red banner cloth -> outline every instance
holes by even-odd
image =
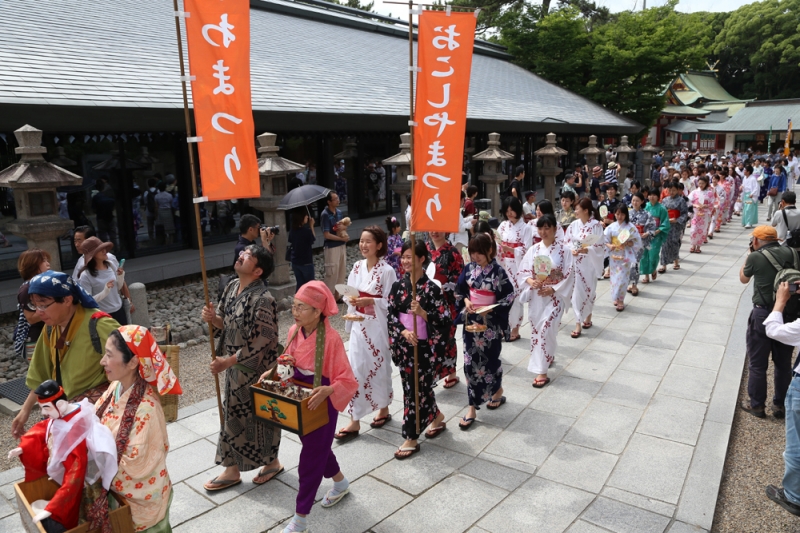
[[[196,127],[196,136],[202,139],[198,144],[202,193],[209,201],[258,197],[260,193],[259,177],[254,145],[254,125],[252,113],[250,77],[250,5],[248,0],[185,0],[185,9],[190,15],[185,19],[190,69],[189,75],[196,77],[192,84],[192,97]]]
[[[411,231],[458,232],[460,219],[460,196],[468,97],[476,21],[474,12],[460,13],[440,11],[424,11],[420,14],[418,37],[418,67],[414,120],[417,124],[414,128],[414,172],[417,177],[412,200]]]

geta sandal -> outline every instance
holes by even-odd
[[[219,480],[217,476],[215,478],[207,482],[203,485],[205,490],[210,492],[223,490],[232,487],[241,483],[241,478],[234,480]],[[208,485],[217,485],[212,487]]]
[[[455,374],[451,374],[451,375],[445,378],[443,387],[446,389],[449,389],[453,387],[460,382],[460,378],[459,377],[454,375]],[[453,377],[453,379],[449,378]]]
[[[440,426],[436,427],[430,429],[425,432],[425,438],[432,439],[438,437],[441,433],[447,429],[446,425],[443,421]]]
[[[420,451],[420,445],[418,444],[413,447],[401,447],[394,453],[394,457],[398,460],[403,460],[407,459]]]
[[[341,428],[334,436],[335,439],[341,442],[345,442],[351,440],[359,435],[359,430],[353,431],[348,431]]]
[[[657,272],[660,274],[664,274],[666,271],[666,267],[662,267],[657,270]]]
[[[572,337],[570,338],[576,339],[580,337],[582,333],[582,331],[572,331],[570,335]]]
[[[637,297],[639,293],[638,287],[634,287],[631,291],[632,296]]]
[[[593,324],[591,321],[589,321],[582,323],[582,325],[581,325],[583,329],[589,329],[591,328]]]
[[[501,398],[496,399],[492,399],[488,402],[487,403],[487,409],[491,410],[495,410],[502,406],[502,405],[506,403],[506,397],[504,396],[499,397]],[[496,402],[496,405],[492,405],[495,404]]]
[[[464,416],[459,423],[459,428],[463,431],[465,431],[469,429],[475,421],[475,418],[469,418],[465,416]]]
[[[388,422],[392,420],[391,414],[381,417],[376,418],[370,423],[370,427],[375,428],[381,428]]]
[[[263,469],[267,467],[263,467],[259,471],[258,475],[253,478],[253,483],[256,485],[262,485],[270,481],[282,472],[284,471],[284,467],[282,465],[278,468],[274,468],[266,471]],[[259,482],[255,480],[265,476],[271,476],[266,480]]]
[[[532,385],[534,388],[542,388],[551,382],[550,377],[548,377],[543,380],[538,378],[534,380],[534,381]]]

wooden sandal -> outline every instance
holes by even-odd
[[[394,457],[398,460],[403,460],[407,459],[420,451],[420,445],[418,444],[414,447],[401,447],[394,453]]]
[[[593,324],[591,321],[589,321],[582,323],[582,325],[581,325],[583,329],[589,329],[591,328]]]
[[[392,420],[391,414],[381,417],[376,418],[370,423],[370,427],[375,428],[381,428],[388,422]]]

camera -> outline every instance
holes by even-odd
[[[261,225],[261,230],[265,230],[271,232],[273,236],[274,235],[278,235],[280,232],[280,226],[276,225],[271,227],[265,225]]]
[[[749,250],[751,253],[755,251],[755,250],[753,246],[753,239],[752,236],[749,242]]]

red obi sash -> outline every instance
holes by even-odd
[[[635,224],[635,226],[640,234],[641,235],[645,234],[644,233],[644,226],[642,225]]]
[[[424,340],[428,338],[427,331],[427,324],[424,319],[420,316],[407,313],[400,313],[399,316],[401,322],[406,329],[413,332],[414,326],[414,317],[416,317],[416,329],[417,339]]]
[[[517,248],[523,247],[523,243],[512,243],[501,241],[501,247],[508,247],[516,249]],[[507,258],[514,258],[514,252],[509,252],[503,251],[500,257]]]
[[[356,307],[356,311],[363,314],[374,317],[376,316],[373,304],[369,306],[361,307]],[[381,299],[383,295],[376,295],[370,294],[359,290],[359,298],[366,298]]]
[[[534,236],[533,241],[534,244],[537,244],[542,241],[542,239],[541,237],[537,235],[538,236]]]
[[[680,217],[680,210],[676,209],[672,209],[668,210],[668,217],[671,219],[676,219]]]
[[[496,303],[496,297],[495,293],[491,291],[478,289],[470,288],[470,300],[475,307],[480,307],[488,305],[492,305]]]
[[[653,217],[655,221],[656,224],[656,228],[660,227],[660,217]]]

